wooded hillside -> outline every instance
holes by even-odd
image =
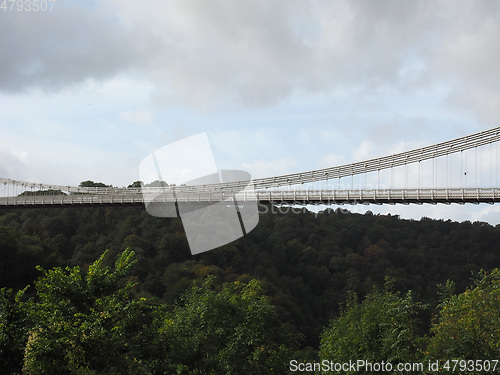
[[[286,335],[300,334],[297,347],[307,357],[311,352],[303,348],[319,349],[321,334],[332,318],[338,318],[342,307],[354,292],[359,300],[372,293],[374,286],[383,289],[387,278],[393,280],[393,291],[405,293],[411,290],[413,301],[428,306],[417,311],[418,323],[415,328],[417,335],[431,334],[430,327],[432,319],[437,317],[437,306],[443,299],[438,285],[453,281],[459,294],[471,284],[472,272],[489,271],[500,265],[500,228],[483,223],[462,223],[424,219],[419,221],[403,220],[396,216],[363,215],[347,213],[343,210],[328,210],[317,215],[309,212],[280,214],[270,212],[260,215],[260,223],[249,235],[218,249],[194,256],[190,252],[180,219],[153,218],[141,207],[116,207],[81,207],[24,209],[14,208],[0,210],[0,286],[18,291],[30,285],[23,298],[36,297],[35,280],[44,275],[35,266],[48,270],[54,267],[79,266],[84,272],[108,249],[102,260],[103,267],[113,265],[118,255],[127,247],[135,253],[133,265],[128,272],[126,280],[137,284],[130,290],[131,298],[153,300],[172,308],[182,302],[180,298],[192,289],[193,285],[202,285],[210,274],[219,289],[224,285],[251,285],[253,279],[259,280],[260,293],[269,297],[269,304],[273,306],[275,319],[290,330]]]

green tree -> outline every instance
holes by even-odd
[[[78,185],[81,187],[111,187],[111,185],[107,185],[101,182],[95,182],[91,180],[85,180],[87,181],[83,181]]]
[[[143,184],[143,182],[141,181],[136,181],[131,184],[127,186],[129,187],[127,188],[141,188]]]
[[[24,295],[27,288],[16,293],[10,289],[2,288],[0,291],[0,374],[20,374],[22,369],[22,363],[24,352],[24,348],[28,335],[29,328],[34,324],[27,313],[30,308],[31,300],[25,301]]]
[[[60,190],[51,189],[47,189],[47,190],[26,191],[23,192],[18,195],[19,196],[31,196],[50,195],[67,195],[67,194]]]
[[[397,292],[393,291],[390,283],[386,283],[385,289],[381,291],[375,288],[360,304],[355,293],[351,294],[339,317],[332,320],[321,336],[320,357],[339,363],[347,363],[351,361],[361,359],[372,363],[391,362],[391,364],[417,362],[423,358],[424,341],[418,335],[416,315],[423,306],[413,301],[410,292],[402,296]],[[360,373],[373,373],[368,371]],[[350,374],[359,372],[346,372]]]
[[[120,282],[126,275],[133,263],[134,253],[128,249],[118,255],[113,270],[104,264],[106,252],[83,273],[79,267],[54,268],[48,271],[38,267],[44,274],[35,283],[37,298],[37,303],[33,305],[32,315],[36,323],[30,331],[25,351],[24,362],[24,371],[30,374],[149,374],[148,365],[141,360],[145,349],[143,342],[151,337],[148,333],[148,326],[152,320],[152,308],[145,299],[133,300],[129,294],[133,286],[130,282],[120,288]]]
[[[429,345],[429,357],[436,359],[464,359],[473,360],[496,359],[500,358],[500,272],[497,268],[490,272],[480,271],[475,278],[473,287],[458,295],[452,292],[452,283],[448,282],[448,297],[441,303],[438,320],[431,329],[434,334]]]
[[[263,294],[261,282],[253,280],[246,284],[238,282],[227,283],[217,290],[214,276],[209,276],[201,286],[195,286],[183,299],[184,305],[176,307],[171,319],[165,319],[164,332],[170,339],[172,358],[172,373],[183,374],[235,374],[288,374],[287,362],[297,345],[298,336],[292,332],[288,326],[279,323],[269,299]]]
[[[16,272],[13,272],[18,265],[19,259],[19,250],[18,239],[15,232],[9,228],[0,225],[0,253],[2,254],[2,258],[0,262],[0,285],[2,286],[11,285],[13,280],[17,278]]]

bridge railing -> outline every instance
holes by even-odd
[[[30,206],[63,205],[123,204],[142,204],[146,202],[165,203],[190,203],[194,202],[207,203],[225,201],[229,203],[234,201],[240,203],[249,201],[272,202],[282,202],[288,204],[297,204],[322,203],[327,204],[388,203],[459,203],[500,202],[500,188],[478,188],[448,189],[431,188],[427,189],[335,190],[312,190],[296,191],[260,190],[252,192],[201,191],[194,192],[180,191],[176,194],[166,193],[162,194],[160,190],[156,190],[157,194],[151,199],[146,200],[140,189],[115,191],[110,194],[30,195],[0,198],[0,206]]]

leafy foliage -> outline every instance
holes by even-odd
[[[28,335],[28,329],[34,324],[27,312],[32,308],[31,301],[26,301],[25,294],[27,288],[16,293],[10,289],[0,288],[0,373],[5,374],[16,374],[21,373],[21,366],[23,358],[25,345]]]
[[[362,359],[372,363],[381,363],[382,361],[394,363],[409,363],[419,361],[423,356],[424,340],[418,336],[416,317],[423,306],[413,301],[410,292],[403,296],[392,290],[388,282],[383,291],[376,289],[365,298],[363,302],[359,303],[356,295],[352,294],[338,318],[333,319],[330,325],[322,334],[320,350],[320,357],[340,363],[347,363],[351,360]]]
[[[225,374],[229,375],[270,373],[275,374],[287,374],[286,363],[298,343],[298,336],[292,333],[289,327],[278,322],[269,299],[263,294],[261,282],[253,280],[246,284],[238,282],[223,285],[220,290],[216,290],[215,277],[208,277],[201,286],[194,286],[188,294],[183,297],[183,305],[176,307],[171,319],[166,319],[164,329],[166,334],[170,339],[172,357],[178,374]]]
[[[470,359],[474,360],[499,359],[500,353],[500,272],[497,268],[490,273],[482,271],[477,274],[473,287],[458,295],[452,293],[440,304],[439,318],[432,328],[434,335],[431,340],[429,348],[429,356],[438,359]]]
[[[141,328],[141,322],[147,322],[149,310],[143,300],[135,300],[130,297],[130,291],[133,286],[130,282],[123,287],[118,287],[118,281],[123,278],[132,265],[133,251],[127,250],[118,256],[113,272],[109,267],[103,266],[106,252],[90,266],[87,273],[83,274],[78,266],[45,270],[39,267],[43,274],[35,283],[37,295],[37,303],[33,305],[32,312],[35,323],[30,332],[26,347],[24,361],[24,370],[30,374],[64,373],[77,374],[100,374],[147,373],[146,368],[136,359],[139,352],[138,343],[140,332],[134,329]]]
[[[2,297],[0,363],[6,370],[0,373],[20,373],[26,344],[30,337],[25,366],[37,363],[60,363],[62,373],[110,373],[123,371],[155,374],[196,371],[180,349],[188,347],[190,335],[199,338],[197,346],[209,345],[206,337],[186,322],[209,324],[210,318],[227,322],[236,320],[228,326],[238,330],[247,307],[258,301],[225,305],[221,298],[240,298],[243,288],[255,278],[272,307],[269,320],[284,330],[267,337],[277,342],[290,333],[285,323],[302,333],[301,352],[292,355],[314,361],[321,331],[331,318],[340,319],[349,305],[361,317],[366,297],[376,306],[386,306],[385,292],[394,293],[394,301],[403,311],[411,305],[405,292],[412,290],[412,301],[424,302],[432,308],[410,317],[409,326],[419,328],[418,336],[404,354],[405,334],[398,340],[385,328],[366,318],[366,327],[372,355],[382,357],[389,351],[383,343],[375,350],[382,337],[399,345],[401,358],[424,345],[418,338],[427,333],[434,344],[428,348],[430,358],[444,358],[444,350],[452,348],[458,357],[467,351],[455,345],[451,333],[463,323],[465,333],[486,324],[490,327],[498,326],[491,314],[483,317],[480,324],[474,321],[483,307],[477,285],[465,293],[471,271],[490,270],[500,264],[500,228],[483,223],[441,221],[426,219],[411,221],[394,216],[351,214],[341,210],[327,210],[317,215],[306,212],[298,214],[280,212],[269,207],[260,216],[260,223],[251,233],[237,241],[207,253],[191,256],[181,220],[150,217],[141,207],[82,207],[32,209],[4,208],[0,209],[0,286],[5,287]],[[487,329],[474,331],[476,336],[461,334],[478,353],[495,351],[497,341],[473,341],[485,333]],[[248,354],[254,353],[255,347],[234,339],[223,324],[217,334]],[[205,362],[200,348],[197,363],[209,371],[226,371],[223,358]],[[456,284],[456,292],[447,294],[443,303],[438,294],[438,285],[447,282]],[[463,322],[439,325],[442,318],[451,323],[460,311],[468,311],[469,327]],[[195,319],[193,305],[207,312],[220,304],[223,310]],[[128,247],[135,253],[134,257],[117,264],[114,260]],[[382,289],[386,276],[395,279],[393,289],[373,292],[374,285]],[[488,300],[483,310],[492,313],[496,305],[489,299],[496,293],[484,288]],[[103,354],[91,348],[109,348],[111,354],[104,365]],[[439,315],[432,332],[428,331],[433,313]],[[360,328],[352,324],[353,332],[345,335],[356,339]],[[43,276],[37,281],[36,264],[41,266]],[[389,318],[380,312],[373,311],[382,321]],[[210,286],[202,284],[207,277],[213,276]],[[35,284],[18,296],[15,291]],[[110,249],[102,258],[100,249]],[[356,351],[368,350],[368,344]],[[269,316],[264,308],[261,317]]]
[[[260,374],[269,370],[276,374],[286,373],[286,361],[298,345],[298,335],[292,332],[290,327],[279,322],[269,298],[264,294],[261,283],[255,280],[222,284],[213,276],[208,276],[200,286],[194,286],[173,309],[152,299],[134,297],[132,293],[135,283],[124,281],[135,262],[133,251],[128,249],[117,255],[113,268],[105,265],[108,251],[103,254],[83,272],[78,266],[47,270],[37,267],[44,274],[35,281],[36,296],[23,302],[24,290],[14,295],[11,290],[2,289],[0,295],[0,353],[4,373],[20,373],[23,361],[22,371],[31,374],[187,374]]]
[[[82,182],[78,185],[81,187],[111,187],[111,185],[107,185],[101,182],[95,182],[91,180],[87,180]]]
[[[27,191],[22,192],[24,193],[19,194],[19,196],[30,196],[49,195],[68,195],[60,190],[48,189],[47,190]]]
[[[376,285],[382,288],[386,275],[395,280],[395,288],[402,291],[412,290],[415,299],[436,306],[439,302],[436,285],[451,280],[456,283],[458,292],[465,290],[471,270],[491,269],[500,265],[500,228],[483,223],[458,223],[423,219],[419,221],[402,220],[396,216],[350,214],[343,211],[327,210],[317,215],[305,212],[299,214],[281,213],[266,206],[267,212],[260,214],[260,224],[250,233],[239,240],[215,250],[191,257],[181,220],[151,217],[140,207],[115,206],[83,208],[5,209],[0,210],[0,249],[5,256],[0,265],[0,285],[17,290],[33,282],[37,276],[35,265],[41,265],[46,269],[56,266],[80,266],[84,269],[100,256],[100,249],[109,249],[110,259],[128,246],[136,253],[137,261],[132,271],[136,278],[138,291],[146,296],[154,296],[171,305],[191,286],[193,281],[205,277],[198,270],[209,268],[209,273],[216,274],[225,282],[257,278],[265,283],[282,322],[292,322],[305,337],[303,346],[317,347],[319,334],[328,321],[338,313],[340,305],[352,290],[362,299]]]

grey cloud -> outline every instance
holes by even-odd
[[[26,160],[22,160],[26,158],[26,153],[22,151],[18,152],[13,151],[3,144],[0,144],[0,176],[5,177],[9,177],[13,176],[14,171],[23,170],[26,166]]]
[[[498,45],[500,5],[496,2],[478,1],[458,5],[448,0],[438,2],[424,1],[414,2],[361,0],[354,2],[342,0],[336,1],[261,0],[232,2],[219,0],[208,2],[203,0],[159,1],[140,4],[131,0],[102,0],[95,10],[66,5],[48,15],[22,14],[2,14],[0,20],[0,90],[17,91],[28,88],[56,89],[77,84],[89,78],[104,80],[131,69],[144,75],[155,83],[159,100],[185,103],[198,107],[219,105],[262,106],[271,105],[301,93],[327,93],[337,89],[354,96],[376,96],[388,91],[407,93],[443,86],[449,87],[449,105],[466,107],[491,119],[500,103],[497,63],[500,52]]]
[[[430,23],[425,4],[415,5],[391,1],[382,6],[380,2],[352,2],[342,1],[330,2],[260,1],[231,3],[221,2],[186,1],[177,3],[171,13],[182,18],[189,27],[171,29],[169,19],[165,23],[165,35],[175,35],[178,43],[169,43],[165,49],[157,51],[150,61],[154,61],[153,71],[168,82],[173,93],[187,101],[199,103],[226,101],[257,105],[273,104],[298,92],[326,92],[338,87],[355,92],[375,92],[388,86],[406,90],[409,79],[400,72],[430,50],[433,30],[426,26]],[[421,85],[422,76],[412,79]]]
[[[449,8],[447,15],[443,18],[446,22],[442,37],[441,51],[433,57],[432,62],[435,73],[446,79],[452,89],[448,98],[448,104],[455,108],[468,109],[487,127],[497,123],[500,119],[498,108],[500,108],[500,71],[498,62],[500,58],[500,47],[498,43],[498,35],[500,35],[500,25],[498,21],[500,14],[500,3],[496,2],[478,1],[471,3],[465,3],[464,7]]]
[[[86,8],[66,5],[57,3],[53,12],[37,13],[5,13],[0,16],[0,90],[8,92],[16,92],[32,88],[48,90],[58,89],[81,82],[89,78],[98,79],[106,79],[132,64],[132,61],[136,60],[134,48],[129,45],[130,32],[110,17]]]
[[[209,3],[201,1],[177,2],[172,15],[165,22],[166,48],[157,49],[151,59],[154,72],[168,81],[174,94],[197,104],[209,101],[220,103],[229,98],[249,104],[262,104],[286,96],[294,85],[295,77],[302,75],[304,60],[308,55],[307,48],[292,31],[289,22],[289,17],[296,2],[275,1],[235,2],[214,1]],[[182,17],[187,27],[171,28],[169,20],[174,17]],[[176,37],[172,42],[171,34]]]

